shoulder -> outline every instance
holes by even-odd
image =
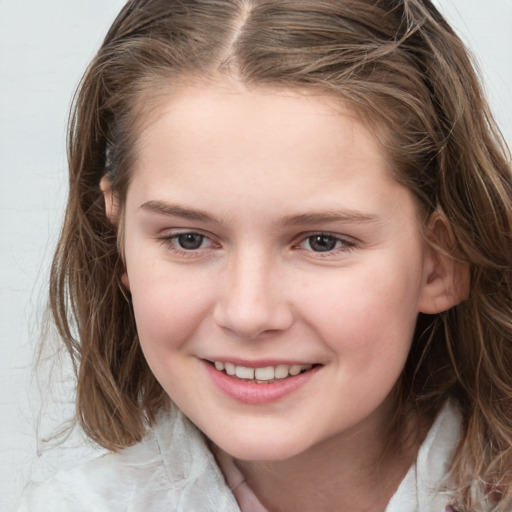
[[[450,510],[451,500],[449,489],[449,470],[454,453],[462,432],[462,416],[457,406],[451,402],[447,402],[437,416],[434,422],[418,452],[416,463],[412,466],[388,505],[386,512],[426,512]]]
[[[54,512],[158,512],[162,510],[207,512],[214,511],[238,512],[238,507],[201,435],[190,422],[178,412],[161,414],[156,425],[142,441],[117,453],[110,453],[91,460],[72,470],[58,473],[48,481],[41,483],[32,483],[25,490],[19,512],[39,512],[48,510]],[[212,503],[218,503],[220,507],[212,507]]]
[[[71,470],[57,472],[51,479],[44,482],[30,483],[24,493],[20,512],[51,510],[55,512],[66,511],[115,511],[127,510],[127,504],[133,498],[133,494],[143,489],[145,479],[156,483],[162,479],[162,466],[154,433],[152,432],[144,439],[135,445],[116,453],[109,453],[91,460]]]

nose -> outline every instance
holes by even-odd
[[[272,257],[265,254],[248,251],[252,254],[240,254],[233,258],[223,271],[222,282],[220,288],[220,294],[214,310],[214,319],[221,328],[229,331],[241,338],[253,340],[264,335],[285,331],[293,324],[294,318],[292,307],[286,296],[286,287],[278,264],[272,261]]]

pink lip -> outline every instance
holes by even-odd
[[[229,376],[225,372],[216,370],[210,363],[204,361],[204,365],[209,375],[213,382],[223,393],[237,401],[248,404],[264,404],[276,401],[292,393],[305,384],[317,373],[321,366],[316,366],[311,369],[299,375],[290,377],[266,384],[259,384],[241,380],[235,377]],[[266,366],[272,366],[267,363]]]

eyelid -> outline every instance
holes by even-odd
[[[214,240],[212,235],[205,232],[199,229],[175,228],[176,229],[166,230],[165,234],[156,237],[156,240],[174,254],[181,256],[190,258],[199,257],[206,251],[212,248],[220,248],[220,244]],[[177,244],[177,237],[188,234],[200,235],[210,242],[207,247],[201,247],[197,249],[186,249],[180,248]]]
[[[172,253],[180,257],[189,258],[196,258],[203,257],[213,249],[217,249],[221,248],[221,244],[217,241],[215,236],[200,229],[182,228],[166,229],[163,235],[155,237],[157,241],[168,249]],[[324,258],[335,257],[349,252],[357,248],[359,241],[353,237],[348,235],[318,230],[316,231],[304,232],[297,236],[292,245],[292,249],[303,251],[310,257],[317,258]],[[311,248],[309,249],[302,247],[302,244],[306,243],[308,239],[317,236],[322,236],[331,237],[342,245],[326,251],[316,251]],[[202,247],[195,249],[186,249],[180,248],[177,242],[177,237],[188,234],[193,234],[201,236],[209,242],[207,247]]]
[[[212,233],[208,231],[199,228],[181,227],[176,227],[172,228],[166,228],[159,231],[155,238],[162,240],[167,239],[171,239],[181,235],[191,234],[195,234],[203,236],[210,240],[215,241],[217,237]]]

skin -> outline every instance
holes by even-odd
[[[125,285],[130,289],[142,348],[152,371],[173,400],[213,443],[215,449],[231,454],[258,497],[271,511],[302,510],[382,510],[417,454],[417,439],[402,453],[387,456],[381,473],[378,466],[392,412],[391,394],[407,358],[418,312],[436,313],[453,305],[452,268],[424,242],[416,203],[410,192],[391,178],[391,163],[371,132],[339,100],[291,91],[249,90],[226,82],[188,87],[165,99],[146,121],[136,147],[137,156],[124,208]],[[245,403],[228,396],[213,383],[205,361],[224,361],[233,359],[257,366],[269,361],[317,364],[316,371],[298,388],[279,399],[260,404]],[[112,222],[117,216],[108,182],[102,181]],[[321,234],[323,246],[314,243]],[[417,418],[409,422],[417,429]]]

